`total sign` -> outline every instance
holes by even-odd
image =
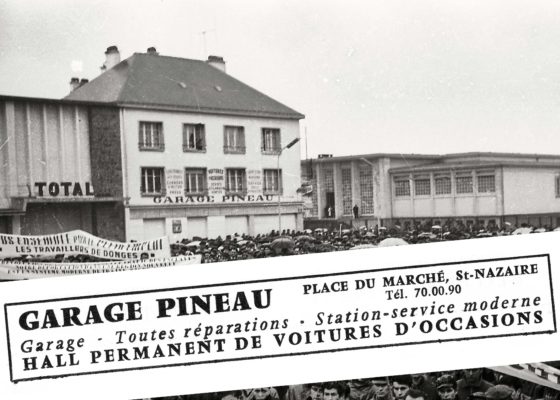
[[[36,196],[39,197],[75,197],[94,196],[93,187],[90,182],[81,183],[79,182],[35,182]]]

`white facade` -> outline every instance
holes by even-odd
[[[442,224],[451,221],[461,221],[466,224],[501,225],[507,222],[518,226],[525,223],[535,226],[560,226],[560,156],[542,155],[490,153],[467,153],[437,156],[374,154],[360,156],[330,157],[303,162],[304,179],[313,181],[315,191],[307,199],[307,226],[333,221],[333,227],[342,222],[358,225],[390,225],[410,226],[417,223]],[[359,215],[357,219],[353,218],[351,206],[359,205]],[[363,172],[371,170],[367,177],[372,183],[364,186]],[[374,200],[366,210],[364,201],[368,196]],[[335,214],[329,218],[326,211],[330,203]],[[363,187],[368,187],[369,193],[364,193]]]
[[[264,154],[261,150],[263,128],[280,129],[281,147],[299,137],[299,121],[292,119],[276,119],[189,113],[183,112],[125,108],[121,111],[124,176],[124,195],[128,200],[126,223],[126,240],[142,240],[166,233],[173,242],[184,238],[224,236],[234,234],[252,234],[267,233],[278,228],[278,196],[263,193],[262,175],[264,170],[277,170],[278,157],[274,154]],[[301,185],[299,143],[283,151],[280,156],[281,184],[280,211],[282,215],[282,229],[302,229],[301,202],[296,192]],[[224,176],[227,169],[245,170],[247,183],[246,193],[242,196],[230,196],[223,188],[210,187],[210,178],[218,179]],[[164,146],[159,150],[140,149],[139,127],[141,122],[161,123]],[[164,193],[157,195],[141,193],[142,168],[163,168],[166,182]],[[204,125],[205,147],[202,151],[184,151],[183,124],[200,124]],[[224,130],[226,126],[243,127],[245,151],[241,154],[229,154],[224,149]],[[191,196],[186,192],[185,181],[186,169],[200,169],[205,171],[207,184],[206,193]]]

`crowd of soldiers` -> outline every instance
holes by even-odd
[[[498,373],[488,369],[479,368],[435,373],[405,375],[344,381],[316,383],[278,387],[270,387],[224,392],[154,398],[150,400],[542,400],[559,400],[560,392],[553,389],[510,376]]]

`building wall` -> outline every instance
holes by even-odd
[[[91,179],[97,196],[106,197],[123,197],[123,170],[121,140],[120,117],[120,112],[118,108],[110,107],[90,107],[90,126],[91,132],[90,155],[92,167],[92,175]]]
[[[88,115],[86,107],[44,102],[2,100],[0,104],[0,145],[0,162],[3,166],[0,170],[0,208],[10,208],[11,197],[19,197],[41,196],[35,183],[42,182],[77,182],[83,184],[91,181]],[[49,195],[48,186],[45,186],[44,197],[54,197]],[[62,192],[55,197],[65,196]]]
[[[501,169],[493,169],[495,188],[493,192],[480,192],[478,189],[476,169],[466,170],[472,177],[473,187],[473,193],[458,193],[454,174],[456,170],[442,169],[421,174],[430,179],[430,195],[416,195],[414,184],[414,174],[393,174],[389,177],[393,183],[396,176],[408,176],[410,191],[410,196],[396,196],[394,185],[391,193],[393,218],[448,218],[490,216],[503,216],[501,201],[502,196]],[[436,174],[448,174],[452,177],[451,182],[451,194],[435,194],[435,178]]]
[[[531,214],[556,213],[560,213],[560,197],[556,196],[555,182],[556,178],[560,173],[560,168],[535,168],[509,167],[504,169],[504,211],[506,215]]]
[[[168,178],[174,169],[179,180],[184,179],[184,168],[203,168],[217,170],[223,170],[222,176],[226,168],[244,168],[246,173],[277,168],[277,155],[261,154],[261,128],[280,128],[282,147],[299,136],[299,122],[294,120],[284,120],[220,116],[177,112],[125,109],[123,115],[123,125],[125,153],[125,197],[129,197],[130,217],[127,222],[127,238],[139,240],[153,233],[147,227],[151,224],[158,227],[157,232],[163,231],[174,241],[206,233],[209,238],[235,233],[266,233],[278,228],[277,209],[278,196],[263,196],[261,183],[254,187],[258,188],[244,198],[225,198],[221,195],[198,196],[190,197],[184,196],[184,183],[174,190],[175,194],[171,195],[168,190],[164,196],[142,196],[141,191],[141,167],[163,167]],[[302,202],[296,191],[301,185],[300,158],[299,143],[284,151],[280,157],[282,176],[281,212],[286,215],[282,220],[282,229],[301,229]],[[147,151],[139,149],[139,121],[163,122],[164,151]],[[183,152],[183,127],[184,123],[195,124],[204,124],[206,147],[205,152]],[[224,154],[224,126],[244,126],[246,154]],[[174,225],[176,232],[180,225],[180,233],[173,233]],[[151,221],[158,218],[159,222]]]
[[[117,108],[76,105],[54,100],[2,98],[0,102],[0,163],[6,167],[0,168],[0,212],[6,214],[2,230],[17,234],[50,234],[76,229],[81,229],[105,238],[120,240],[125,239],[122,203],[114,199],[122,197],[122,167],[120,149],[120,122]]]

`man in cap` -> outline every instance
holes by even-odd
[[[436,384],[438,397],[439,400],[455,400],[457,396],[457,384],[453,376],[448,374],[444,374],[436,380]]]

